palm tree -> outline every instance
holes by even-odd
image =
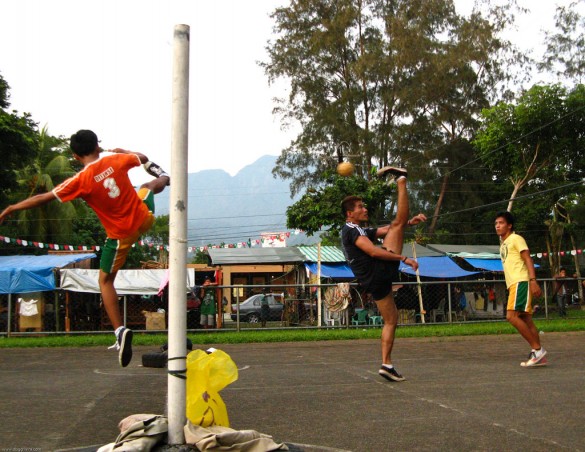
[[[71,161],[65,154],[68,145],[66,139],[62,137],[53,137],[49,135],[47,126],[44,126],[39,134],[37,154],[32,163],[22,170],[17,172],[17,181],[23,192],[29,197],[37,194],[51,191],[54,187],[67,178],[75,174]],[[84,209],[83,205],[78,202],[61,203],[56,201],[35,209],[21,211],[18,215],[19,222],[19,236],[28,240],[50,243],[67,243],[71,236],[73,221]]]

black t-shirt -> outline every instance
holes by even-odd
[[[346,223],[343,227],[341,233],[341,237],[344,255],[354,274],[361,284],[367,286],[371,283],[373,275],[374,265],[374,259],[359,248],[355,243],[360,236],[365,236],[374,244],[376,240],[376,228],[363,228],[358,225],[351,223]]]

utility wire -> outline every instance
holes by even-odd
[[[544,190],[537,192],[519,196],[505,200],[495,202],[482,205],[445,213],[434,216],[434,217],[439,218],[446,216],[477,210],[501,204],[511,201],[514,201],[539,195],[567,188],[574,186],[583,184],[585,181],[579,181],[571,183],[565,185]]]

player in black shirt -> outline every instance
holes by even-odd
[[[361,198],[356,196],[346,197],[342,202],[342,209],[346,222],[341,232],[342,243],[345,256],[355,276],[366,292],[371,294],[384,320],[381,339],[382,345],[382,366],[378,374],[391,381],[402,381],[406,379],[392,366],[391,355],[398,318],[398,311],[395,304],[392,291],[392,283],[398,281],[398,269],[400,260],[416,270],[419,263],[402,254],[404,231],[407,225],[415,225],[427,220],[425,214],[419,214],[408,220],[409,208],[406,184],[407,171],[401,168],[385,167],[378,171],[378,176],[389,178],[390,182],[396,181],[398,197],[396,217],[391,224],[378,228],[361,227],[368,221],[368,211]],[[374,244],[379,237],[384,240],[381,248]]]

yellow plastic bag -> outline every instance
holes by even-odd
[[[220,350],[211,349],[211,354],[201,350],[194,350],[187,355],[186,416],[192,424],[207,427],[214,425],[229,427],[229,422],[226,405],[218,393],[226,386],[237,380],[238,376],[237,366],[228,354]]]

